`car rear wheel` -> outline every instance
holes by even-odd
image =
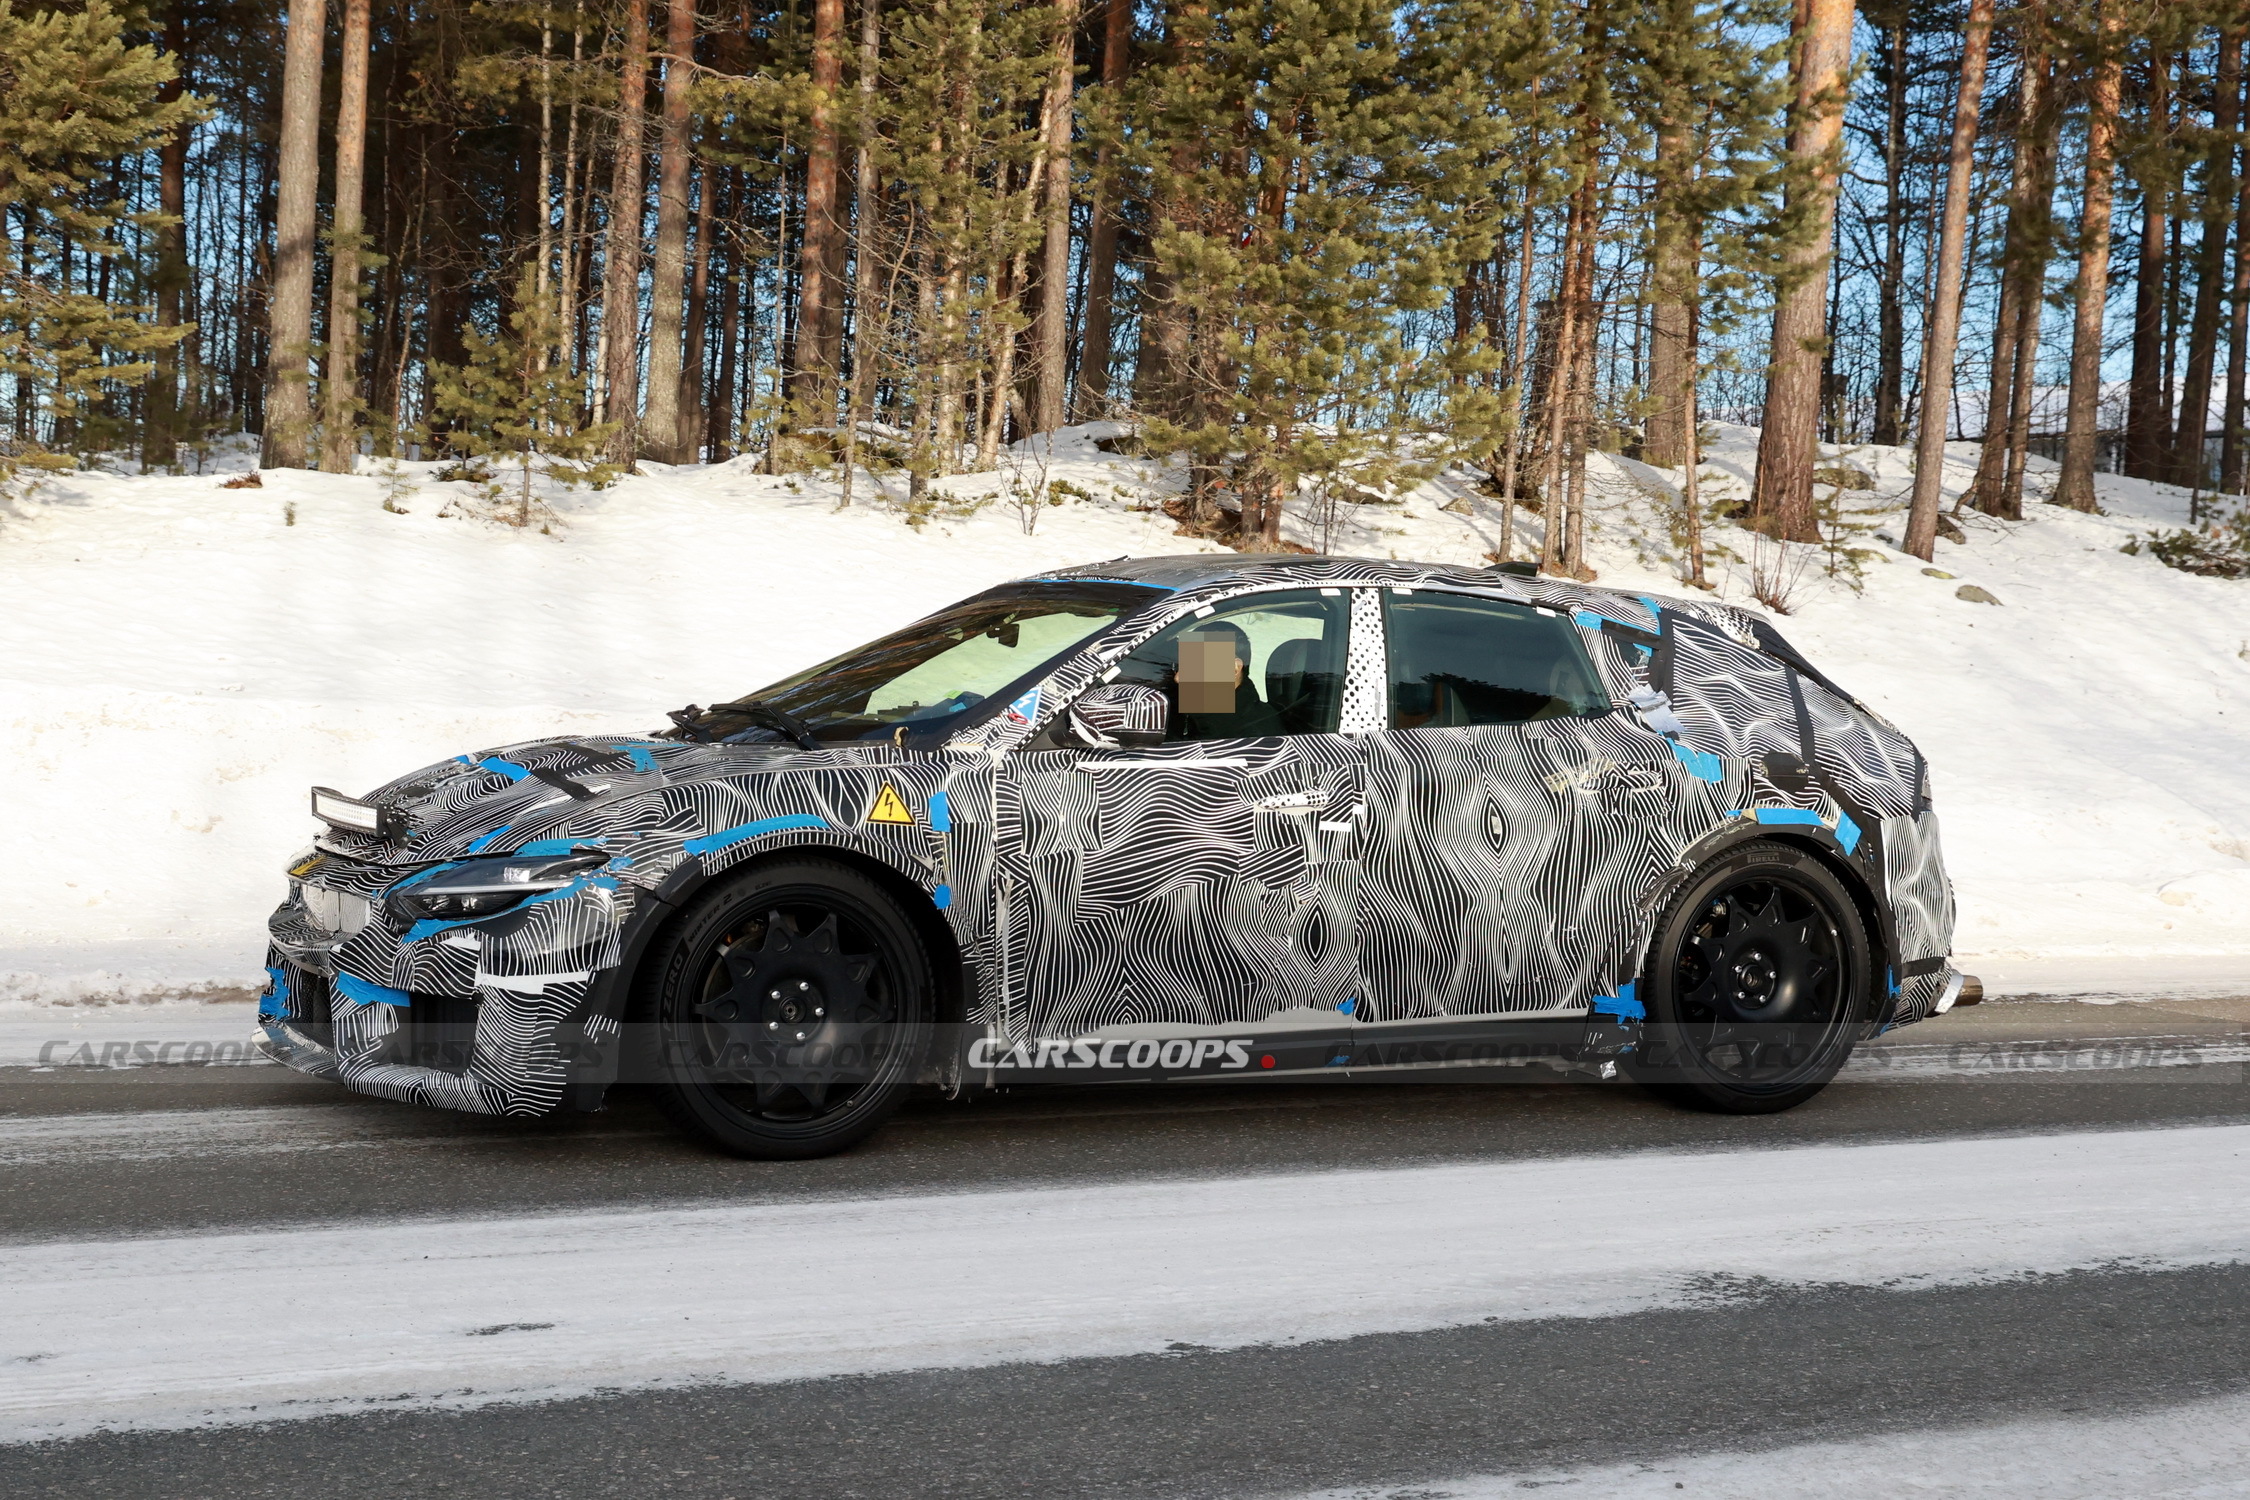
[[[1825,1087],[1847,1060],[1866,1016],[1873,965],[1868,938],[1852,898],[1834,873],[1808,852],[1760,841],[1727,853],[1697,875],[1668,909],[1655,934],[1646,981],[1647,1022],[1638,1052],[1626,1061],[1629,1074],[1663,1097],[1690,1107],[1740,1114],[1776,1112],[1802,1103]]]
[[[841,863],[810,859],[763,866],[709,893],[689,907],[654,972],[661,1104],[677,1123],[732,1154],[760,1159],[804,1159],[841,1151],[867,1136],[898,1106],[913,1081],[929,1036],[932,981],[928,958],[909,915],[875,880]]]

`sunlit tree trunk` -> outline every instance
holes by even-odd
[[[307,467],[311,421],[310,360],[317,204],[320,175],[318,143],[325,34],[325,0],[290,0],[283,73],[272,301],[269,312],[268,388],[265,406],[264,463],[274,467]]]
[[[641,451],[664,463],[687,462],[688,433],[681,404],[683,308],[685,298],[692,156],[690,144],[692,61],[696,27],[695,0],[669,0],[661,120],[657,227],[651,276],[648,390],[641,440]]]
[[[1916,448],[1916,468],[1904,549],[1926,561],[1933,557],[1947,430],[1952,399],[1973,157],[1995,0],[1970,0],[1949,152],[1947,186],[1942,213],[1936,280],[1924,366]]]
[[[358,374],[360,347],[360,265],[363,231],[363,176],[368,114],[370,0],[345,0],[335,154],[335,193],[331,237],[330,302],[322,432],[322,467],[333,472],[352,472],[358,452]]]
[[[1048,433],[1064,424],[1068,372],[1068,300],[1071,254],[1073,76],[1079,0],[1056,0],[1054,24],[1057,32],[1043,103],[1041,185],[1045,223],[1033,334],[1036,365],[1031,430]]]
[[[813,0],[811,82],[817,93],[809,129],[794,376],[790,391],[803,422],[822,428],[833,422],[842,325],[842,277],[847,240],[839,203],[840,136],[835,105],[842,77],[843,0]]]
[[[2222,304],[2231,292],[2225,276],[2229,221],[2234,206],[2235,190],[2232,137],[2236,127],[2240,69],[2240,28],[2221,33],[2213,115],[2214,134],[2221,143],[2213,152],[2203,195],[2194,310],[2189,330],[2188,352],[2169,475],[2174,485],[2201,489],[2207,481],[2206,444]]]
[[[2139,478],[2161,479],[2169,459],[2171,416],[2164,403],[2163,372],[2166,356],[2165,299],[2170,200],[2173,191],[2168,150],[2150,148],[2142,153],[2140,175],[2140,238],[2135,290],[2132,356],[2123,452],[2123,472]],[[2170,57],[2160,56],[2152,60],[2146,131],[2151,146],[2161,147],[2170,132]]]
[[[1774,317],[1769,378],[1751,507],[1752,524],[1785,541],[1813,542],[1820,540],[1812,491],[1819,432],[1826,333],[1827,274],[1833,246],[1840,143],[1851,58],[1854,0],[1796,0],[1793,33],[1795,100],[1787,150],[1799,175],[1789,193],[1803,212],[1799,241],[1789,252]]]
[[[624,0],[624,42],[620,70],[620,104],[614,155],[609,222],[606,229],[601,343],[606,397],[605,419],[616,425],[608,447],[611,461],[629,467],[639,452],[639,288],[645,201],[644,144],[649,42],[647,0]]]
[[[2123,0],[2102,0],[2096,60],[2088,94],[2086,182],[2077,273],[2069,390],[2063,460],[2054,503],[2087,512],[2096,509],[2094,474],[2097,455],[2104,313],[2108,286],[2115,141],[2121,78],[2120,40]]]

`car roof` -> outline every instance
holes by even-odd
[[[1651,595],[1599,588],[1567,580],[1521,576],[1492,568],[1341,556],[1212,553],[1161,557],[1126,557],[1038,574],[1041,579],[1106,580],[1150,585],[1184,592],[1229,584],[1271,583],[1367,582],[1409,585],[1447,583],[1489,588],[1499,585],[1523,597],[1570,607],[1597,607],[1608,601],[1629,609],[1628,620],[1650,610]],[[1713,611],[1708,602],[1663,598],[1652,602],[1704,616]]]

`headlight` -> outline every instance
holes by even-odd
[[[595,853],[523,859],[507,858],[471,861],[411,878],[392,888],[387,899],[393,910],[410,921],[430,919],[457,920],[485,917],[511,909],[534,895],[561,889],[583,874],[606,863],[609,855]]]

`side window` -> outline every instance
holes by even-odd
[[[1612,706],[1571,624],[1553,614],[1508,602],[1455,595],[1389,593],[1386,600],[1391,716],[1394,729],[1516,723],[1607,712]]]
[[[1171,703],[1167,739],[1206,740],[1336,732],[1338,726],[1348,652],[1350,600],[1341,588],[1267,592],[1227,602],[1208,615],[1173,622],[1123,659],[1117,680],[1161,686]]]

